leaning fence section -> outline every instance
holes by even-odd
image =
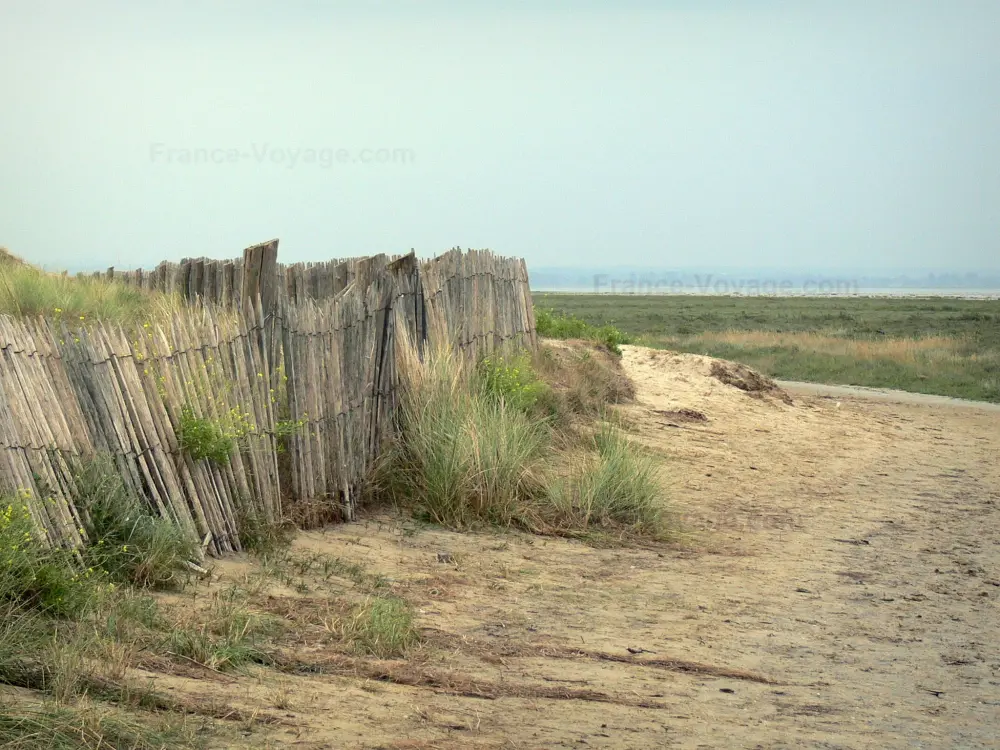
[[[358,503],[358,491],[387,438],[392,437],[399,385],[397,359],[401,346],[414,347],[418,357],[422,347],[423,305],[418,263],[412,254],[387,263],[384,255],[354,263],[351,282],[335,296],[290,303],[283,312],[283,365],[287,378],[288,420],[301,428],[289,432],[289,489],[297,522],[315,526],[334,517],[353,519]]]
[[[142,326],[129,330],[102,323],[74,329],[51,321],[21,322],[0,318],[0,480],[7,491],[19,494],[49,539],[72,547],[83,541],[87,509],[73,505],[74,466],[99,454],[111,455],[121,476],[162,516],[172,519],[214,555],[240,550],[238,521],[248,514],[276,521],[280,515],[273,412],[266,382],[267,364],[259,344],[260,321],[200,308],[176,311],[168,327]],[[184,443],[195,438],[222,446],[210,459],[199,453],[209,446]]]
[[[145,289],[177,294],[191,303],[177,308],[166,322],[123,327],[99,322],[71,326],[61,321],[0,319],[0,490],[19,493],[50,540],[72,547],[85,542],[87,509],[74,503],[74,464],[100,454],[111,455],[124,479],[160,515],[171,519],[216,556],[241,549],[240,524],[251,516],[271,522],[290,516],[305,527],[355,516],[360,488],[385,444],[397,430],[401,357],[421,359],[428,345],[456,348],[471,358],[516,346],[534,347],[536,337],[525,263],[483,251],[454,250],[422,264],[413,254],[348,259],[322,264],[277,264],[277,240],[247,248],[241,261],[192,260],[109,276]]]

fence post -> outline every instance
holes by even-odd
[[[277,309],[279,302],[277,254],[278,238],[246,248],[243,255],[242,282],[238,307],[246,320],[256,320],[255,325],[259,327],[257,339],[271,390],[278,388],[281,338]]]
[[[277,300],[277,260],[278,238],[246,248],[243,255],[243,273],[240,306],[254,309],[258,295],[261,301],[261,307],[265,318],[274,314]]]

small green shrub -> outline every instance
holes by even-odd
[[[413,622],[413,614],[406,602],[396,597],[375,597],[369,599],[357,608],[353,617],[347,625],[346,634],[360,652],[383,659],[398,658],[404,656],[407,650],[419,640]]]
[[[560,339],[580,339],[593,341],[599,343],[617,355],[621,354],[620,345],[633,343],[633,338],[610,323],[600,326],[595,326],[578,317],[542,308],[535,308],[536,330],[539,336]]]
[[[195,460],[206,459],[213,463],[221,465],[229,461],[234,445],[234,441],[222,426],[207,418],[198,416],[190,405],[182,406],[177,431],[180,448]]]
[[[510,358],[497,356],[484,358],[479,363],[477,370],[478,380],[483,393],[489,399],[507,404],[518,410],[526,412],[533,410],[546,395],[549,387],[538,378],[527,356],[522,355]]]

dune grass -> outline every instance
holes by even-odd
[[[434,354],[424,365],[407,368],[407,389],[403,399],[400,438],[384,456],[373,479],[374,493],[413,510],[417,515],[442,526],[463,529],[484,525],[513,526],[535,533],[582,537],[602,531],[624,538],[629,536],[670,537],[671,531],[655,460],[607,421],[611,405],[627,398],[627,389],[613,385],[625,380],[612,356],[567,347],[557,352],[542,350],[534,364],[521,354],[506,360],[497,356],[467,368],[455,354]],[[553,382],[543,381],[538,372],[545,372]]]
[[[540,493],[540,483],[536,475],[546,442],[543,426],[488,389],[452,355],[442,354],[430,358],[426,366],[411,371],[410,388],[402,403],[403,434],[384,460],[381,481],[394,498],[403,497],[430,521],[463,529],[482,520],[505,527],[521,521],[522,499]]]
[[[662,500],[661,482],[656,459],[633,444],[618,430],[608,425],[602,425],[593,437],[595,451],[571,469],[566,476],[554,481],[550,488],[550,496],[558,516],[569,529],[615,528],[626,529],[641,535],[655,536],[663,534],[666,509]]]
[[[1000,402],[1000,301],[927,298],[696,297],[685,295],[583,295],[535,294],[535,305],[554,309],[567,316],[579,317],[591,326],[617,325],[644,345],[713,356],[742,362],[772,377],[815,382],[892,388],[916,392]]]
[[[64,319],[74,323],[95,319],[124,323],[148,322],[159,319],[175,308],[177,302],[167,295],[150,292],[107,279],[49,273],[20,262],[0,262],[0,313],[23,318],[43,317]]]

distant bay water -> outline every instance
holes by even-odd
[[[965,299],[1000,300],[1000,288],[984,289],[924,288],[859,287],[853,290],[842,290],[820,291],[815,289],[797,288],[764,291],[706,290],[695,288],[672,289],[655,291],[649,290],[604,289],[596,291],[592,288],[580,287],[549,287],[532,284],[532,291],[539,293],[566,294],[602,294],[606,295],[619,294],[655,296],[671,295],[712,296],[837,297],[843,298],[850,297],[948,298]]]
[[[920,273],[823,272],[809,273],[765,269],[733,270],[724,272],[668,271],[617,269],[569,269],[541,268],[533,269],[529,266],[530,285],[535,292],[643,295],[860,297],[944,297],[970,299],[1000,299],[1000,272]]]

